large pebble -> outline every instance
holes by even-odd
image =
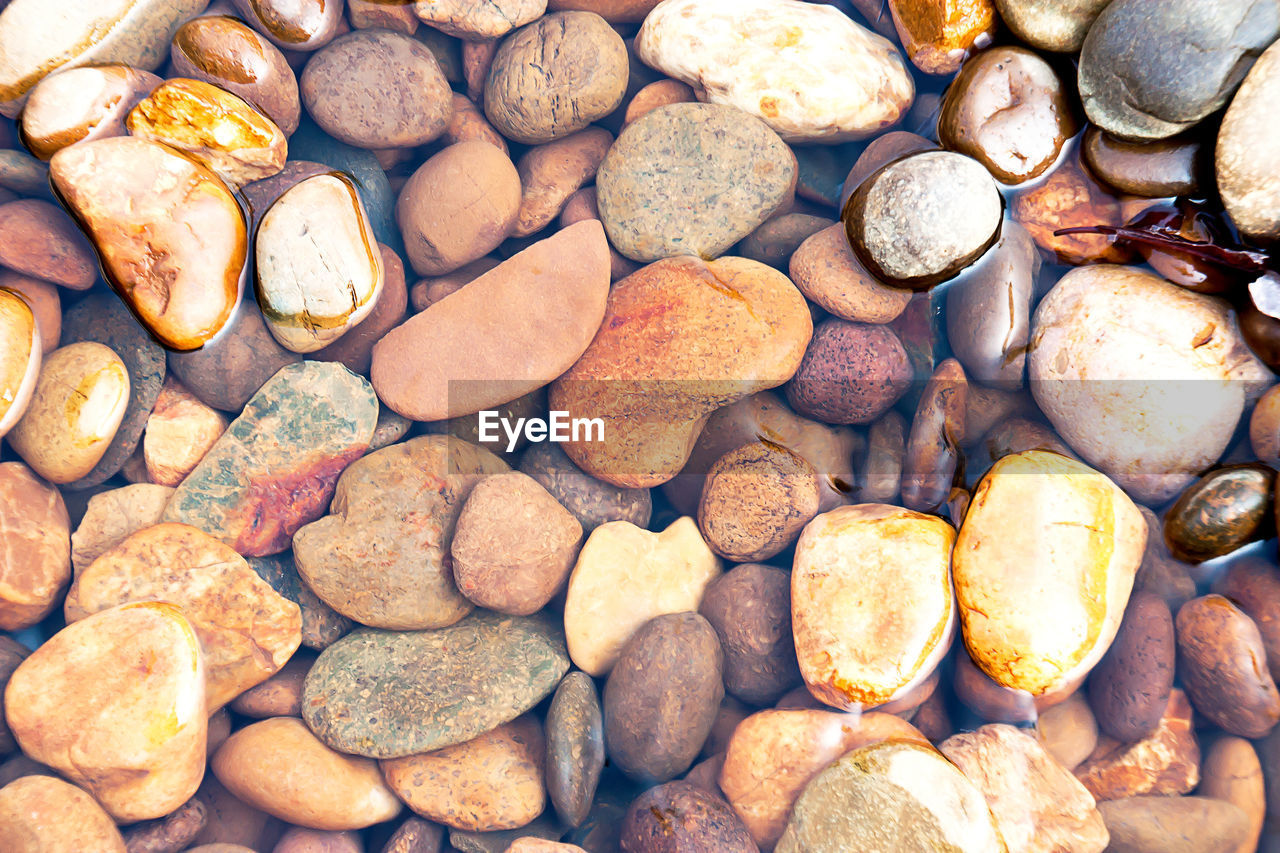
[[[574,670],[564,677],[552,698],[547,710],[545,725],[546,760],[545,777],[549,796],[556,813],[565,824],[576,827],[582,825],[594,801],[597,787],[606,761],[603,731],[603,714],[594,681],[583,672]]]
[[[423,42],[403,34],[380,29],[351,32],[330,43],[310,57],[299,81],[302,100],[310,116],[331,136],[352,145],[369,148],[407,148],[429,143],[444,132],[453,110],[449,85],[433,53]]]
[[[230,736],[212,757],[211,770],[226,788],[247,804],[296,825],[323,830],[358,829],[396,817],[403,805],[385,784],[374,760],[339,753],[327,747],[298,718],[278,717],[251,724]]]
[[[926,679],[949,648],[957,620],[948,561],[956,531],[939,518],[885,505],[863,504],[835,509],[812,520],[797,543],[791,583],[791,610],[798,664],[810,693],[828,705],[848,711],[879,705],[900,698]],[[908,574],[899,569],[905,564],[914,567]]]
[[[331,344],[365,319],[377,303],[384,282],[383,260],[362,203],[353,183],[343,174],[327,174],[305,179],[282,194],[267,210],[255,232],[256,294],[269,330],[282,346],[296,352],[309,353]]]
[[[1090,793],[1029,734],[1010,725],[995,724],[949,737],[939,745],[940,751],[962,771],[984,794],[1003,840],[1009,849],[1034,853],[1100,853],[1106,847],[1108,834]]]
[[[8,433],[23,415],[35,390],[43,361],[38,319],[27,302],[14,291],[0,288],[0,330],[4,335],[6,346],[0,357],[0,438]]]
[[[2,462],[0,469],[0,551],[5,556],[0,562],[0,629],[16,631],[36,624],[51,612],[71,576],[70,521],[60,491],[41,480],[26,466],[19,462]]]
[[[507,465],[486,450],[447,435],[422,436],[376,451],[352,463],[339,478],[330,510],[331,514],[299,529],[293,539],[293,549],[300,576],[317,595],[336,611],[363,624],[381,628],[405,630],[446,627],[464,617],[473,607],[455,586],[450,550],[454,529],[467,497],[485,476],[506,471]]]
[[[1086,461],[1106,472],[1137,499],[1157,505],[1173,496],[1224,452],[1243,410],[1245,396],[1256,381],[1260,366],[1241,338],[1233,317],[1222,301],[1178,287],[1153,274],[1130,267],[1096,265],[1073,270],[1062,277],[1041,302],[1033,317],[1028,366],[1033,396],[1064,441]]]
[[[300,612],[296,605],[275,593],[232,548],[188,525],[160,524],[137,531],[96,559],[91,565],[78,574],[64,605],[67,622],[74,622],[117,605],[135,601],[164,600],[181,607],[201,643],[205,665],[207,702],[211,714],[241,693],[278,672],[300,644]]]
[[[636,53],[645,63],[694,87],[701,100],[733,106],[763,120],[789,142],[831,142],[864,138],[896,123],[914,100],[914,85],[900,54],[890,41],[865,29],[836,8],[787,0],[667,0],[647,16],[635,42]]]
[[[125,842],[111,817],[82,789],[51,776],[33,775],[20,778],[0,789],[0,846],[10,853],[79,853],[86,850],[95,853],[126,853]]]
[[[1233,853],[1249,853],[1256,850],[1267,812],[1265,782],[1258,755],[1253,745],[1245,739],[1233,736],[1226,736],[1214,742],[1205,755],[1202,765],[1202,776],[1199,794],[1229,802],[1240,808],[1248,818],[1250,831]]]
[[[628,639],[608,677],[603,697],[605,747],[612,763],[628,775],[643,782],[666,782],[688,769],[710,733],[723,695],[722,673],[723,655],[715,631],[702,616],[688,612],[660,615],[645,624]]]
[[[75,0],[18,0],[7,5],[0,19],[0,113],[10,118],[17,116],[30,89],[46,75],[59,68],[117,63],[150,71],[161,66],[174,31],[182,21],[204,10],[207,0],[118,0],[86,5]]]
[[[130,110],[162,80],[155,74],[121,65],[108,65],[73,68],[51,74],[44,78],[32,89],[21,116],[20,130],[23,142],[38,157],[47,160],[59,149],[77,142],[126,134],[125,119]]]
[[[22,751],[86,788],[117,821],[126,822],[156,818],[172,812],[195,793],[204,771],[207,718],[203,659],[197,637],[179,609],[165,602],[126,604],[92,616],[64,628],[31,654],[15,671],[6,690],[6,715]]]
[[[744,701],[756,705],[769,705],[801,680],[791,631],[790,578],[784,570],[756,563],[748,563],[734,568],[707,586],[699,610],[717,632],[724,654],[724,679],[726,691]]]
[[[1251,69],[1227,110],[1218,133],[1215,160],[1217,187],[1225,207],[1235,225],[1247,236],[1259,240],[1271,241],[1280,238],[1280,180],[1277,176],[1280,157],[1280,115],[1273,108],[1280,90],[1280,49],[1274,46],[1263,53]]]
[[[1121,137],[1140,139],[1164,139],[1192,126],[1224,106],[1257,57],[1280,33],[1280,6],[1271,0],[1225,0],[1215,4],[1211,16],[1199,0],[1114,0],[1096,17],[1083,44],[1079,60],[1078,85],[1086,114],[1093,123]]]
[[[610,522],[597,527],[584,544],[569,580],[564,609],[564,621],[568,649],[575,665],[592,676],[605,675],[614,665],[625,643],[644,624],[659,615],[697,610],[707,585],[721,574],[719,561],[703,540],[693,519],[686,516],[677,520],[661,532],[651,532],[624,521]]]
[[[479,612],[447,628],[414,632],[390,632],[363,628],[326,648],[308,674],[303,699],[303,717],[322,740],[339,750],[381,758],[401,757],[461,743],[521,716],[553,691],[569,665],[560,628],[547,618],[516,617]],[[382,688],[376,691],[367,690],[364,685],[376,681]]]
[[[1089,684],[1089,700],[1100,728],[1110,736],[1126,742],[1135,741],[1151,733],[1160,722],[1174,681],[1176,649],[1172,614],[1167,604],[1157,595],[1143,590],[1132,595],[1113,645],[1093,671]]]
[[[1147,527],[1133,502],[1109,478],[1074,460],[1046,451],[1029,451],[1004,457],[995,464],[978,485],[956,541],[953,565],[965,643],[976,664],[1000,685],[1038,695],[1073,689],[1106,652],[1118,630],[1143,553]]]
[[[914,850],[953,850],[959,853],[991,853],[1005,848],[981,791],[932,747],[900,740],[891,740],[851,750],[815,777],[798,799],[787,826],[776,848],[777,853],[825,853],[853,849]]]
[[[282,368],[252,399],[176,491],[164,515],[164,520],[191,524],[232,545],[240,553],[252,557],[275,553],[287,547],[296,529],[319,516],[331,498],[337,478],[346,465],[363,454],[376,426],[378,404],[370,384],[335,363],[306,362]]]
[[[625,128],[607,154],[596,176],[600,215],[613,246],[627,257],[644,263],[678,255],[716,258],[760,225],[790,198],[796,178],[796,163],[789,149],[765,123],[727,105],[683,103],[657,108]],[[681,228],[671,228],[672,221],[681,221]]]
[[[590,12],[572,11],[547,14],[502,41],[493,57],[484,90],[484,109],[492,125],[506,138],[526,144],[538,144],[567,136],[612,113],[621,104],[626,92],[629,70],[626,47],[620,36],[600,16]]]
[[[526,715],[462,743],[431,752],[382,761],[381,768],[390,789],[416,813],[436,822],[459,829],[481,832],[518,828],[530,822],[543,811],[547,799],[543,778],[544,746],[541,728],[536,718]]]
[[[88,474],[107,450],[124,415],[129,399],[129,375],[123,362],[110,348],[94,342],[79,342],[60,348],[45,358],[33,394],[24,414],[6,436],[10,446],[44,479],[60,484],[76,481]]]
[[[890,163],[863,181],[845,207],[845,223],[851,244],[858,257],[872,274],[888,283],[923,290],[951,277],[979,258],[999,237],[1004,202],[989,172],[975,160],[954,152],[926,151]]]
[[[1274,470],[1262,464],[1228,465],[1209,472],[1190,486],[1165,513],[1164,538],[1174,556],[1186,562],[1195,563],[1221,556],[1268,535],[1271,523],[1271,501],[1276,475]]]
[[[588,348],[606,314],[610,275],[607,239],[598,221],[590,220],[570,226],[520,252],[449,297],[432,305],[387,334],[373,349],[371,378],[381,400],[398,413],[416,420],[440,420],[475,413],[528,394],[569,370]],[[474,144],[496,151],[483,143]]]
[[[739,562],[768,560],[792,545],[804,527],[820,510],[822,487],[818,474],[808,462],[792,451],[768,441],[757,441],[730,451],[713,465],[707,476],[697,514],[699,526],[707,542],[718,555]]]
[[[1280,720],[1280,694],[1265,664],[1266,652],[1256,624],[1237,607],[1222,595],[1211,594],[1190,600],[1180,608],[1175,620],[1179,658],[1178,672],[1195,708],[1209,720],[1233,734],[1250,738],[1263,738]]]
[[[716,851],[720,853],[754,853],[757,849],[737,814],[719,798],[686,781],[676,781],[650,788],[633,802],[624,819],[620,837],[622,849],[630,853],[679,853],[683,851]]]
[[[566,453],[588,473],[624,487],[649,487],[669,480],[683,467],[707,416],[715,409],[753,393],[782,384],[796,371],[812,332],[811,318],[801,294],[785,275],[762,264],[738,257],[707,262],[695,257],[677,257],[651,264],[616,284],[610,291],[603,324],[583,356],[551,386],[550,409],[567,411],[570,417],[602,418],[604,434],[563,443]]]
[[[197,350],[227,324],[238,300],[247,253],[246,223],[237,202],[223,182],[205,167],[158,143],[131,137],[118,137],[82,143],[62,149],[50,161],[50,180],[75,216],[82,222],[97,248],[110,283],[157,339],[172,350]]]

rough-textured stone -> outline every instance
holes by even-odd
[[[561,820],[574,828],[583,824],[591,807],[605,762],[602,711],[594,683],[590,677],[581,671],[572,671],[562,680],[548,707],[545,724],[546,762],[545,779],[551,802]]]
[[[1182,690],[1175,690],[1170,695],[1158,725],[1149,735],[1131,742],[1120,742],[1105,736],[1100,739],[1092,754],[1075,771],[1077,777],[1098,801],[1119,799],[1146,794],[1172,795],[1189,793],[1200,780],[1200,748],[1195,734],[1192,709]]]
[[[415,632],[390,632],[363,628],[325,649],[308,675],[303,700],[303,717],[323,741],[342,751],[382,758],[400,757],[458,744],[519,716],[551,692],[569,667],[561,630],[544,617],[512,617],[480,612],[447,628]],[[370,682],[381,685],[376,692],[365,688]]]
[[[191,524],[225,541],[245,556],[264,556],[287,547],[295,530],[324,511],[341,470],[365,451],[375,429],[378,405],[369,383],[336,363],[307,362],[283,368],[247,402],[245,409],[175,492],[163,519]]]
[[[137,483],[95,494],[90,498],[80,523],[71,537],[71,558],[74,571],[78,574],[86,568],[99,556],[137,530],[158,523],[173,492],[173,488],[147,483]]]

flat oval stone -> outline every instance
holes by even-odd
[[[1200,189],[1200,177],[1209,155],[1205,147],[1195,136],[1140,143],[1122,140],[1091,126],[1086,132],[1081,145],[1082,155],[1091,170],[1101,181],[1126,193],[1153,198],[1168,196],[1194,196]],[[1255,147],[1254,157],[1259,153],[1255,148],[1264,141],[1255,139],[1251,142]]]
[[[748,703],[755,705],[769,705],[800,681],[791,624],[790,599],[790,575],[780,568],[748,562],[735,567],[707,586],[699,610],[716,631],[724,653],[724,681],[727,692]]]
[[[40,328],[36,317],[28,303],[12,290],[0,288],[0,327],[7,344],[0,356],[0,438],[9,432],[22,416],[29,404],[37,383],[43,361],[40,339]]]
[[[1280,50],[1273,47],[1263,53],[1245,78],[1227,110],[1218,133],[1215,160],[1217,187],[1227,212],[1243,234],[1257,240],[1272,241],[1280,237],[1280,182],[1277,178],[1277,164],[1280,160],[1280,117],[1274,107],[1280,86]]]
[[[843,224],[837,223],[821,230],[804,240],[791,256],[788,271],[791,278],[808,299],[841,319],[857,322],[880,324],[891,322],[904,311],[911,297],[910,291],[886,285],[874,278],[862,265],[853,252],[846,236]]]
[[[915,289],[926,289],[951,277],[980,257],[999,237],[1004,203],[992,177],[979,162],[963,155],[944,151],[925,151],[889,163],[862,182],[844,209],[845,227],[856,255],[873,275],[887,282]]]
[[[304,354],[323,348],[366,319],[376,303],[385,278],[382,259],[367,216],[353,183],[344,175],[333,173],[307,178],[287,190],[269,207],[255,233],[256,284],[258,301],[271,334],[287,349]]]
[[[1156,4],[1145,0],[1114,0],[1096,17],[1082,46],[1077,81],[1085,110],[1091,122],[1121,137],[1135,139],[1160,139],[1170,137],[1204,119],[1226,103],[1256,58],[1280,34],[1280,5],[1256,0],[1226,0],[1215,5],[1214,14],[1206,17],[1198,0],[1168,0]]]
[[[694,87],[702,101],[733,106],[763,120],[788,142],[832,142],[864,138],[896,123],[914,100],[914,86],[901,55],[890,41],[864,28],[837,8],[780,0],[680,0],[666,3],[647,16],[634,44],[638,57],[648,65]]]
[[[577,827],[583,824],[593,803],[597,787],[606,760],[604,743],[602,710],[593,680],[583,672],[575,670],[566,675],[555,692],[548,707],[545,723],[546,764],[545,777],[550,800],[559,818],[569,826]]]
[[[1210,721],[1233,734],[1249,738],[1263,738],[1280,720],[1280,694],[1267,668],[1259,662],[1266,659],[1265,648],[1257,627],[1245,613],[1222,595],[1211,594],[1193,599],[1179,608],[1175,621],[1178,649],[1178,672],[1196,710]]]
[[[159,85],[129,113],[126,125],[132,136],[159,142],[187,154],[210,169],[233,188],[273,175],[284,167],[286,156],[286,135],[268,118],[238,96],[208,82],[186,78],[172,78]]]
[[[868,424],[881,417],[909,390],[912,379],[912,364],[900,338],[890,326],[848,322],[832,316],[818,323],[803,359],[785,388],[788,401],[799,414],[831,424]]]
[[[828,705],[845,710],[872,707],[897,699],[928,678],[948,649],[955,631],[956,613],[948,564],[955,530],[942,519],[887,505],[865,504],[837,508],[812,520],[797,543],[791,582],[791,614],[799,667],[810,693]],[[899,570],[904,564],[914,567],[908,577]]]
[[[570,666],[560,627],[545,617],[514,617],[481,612],[443,629],[399,633],[366,628],[350,634],[323,651],[307,676],[303,699],[303,718],[324,742],[342,751],[379,758],[396,758],[461,743],[522,715],[551,693]],[[364,685],[376,682],[381,688],[370,692]]]
[[[0,204],[0,264],[17,272],[57,284],[73,290],[83,290],[91,287],[98,277],[93,250],[63,209],[43,199],[26,198]]]
[[[1203,796],[1170,797],[1166,796],[1140,796],[1098,803],[1110,837],[1109,849],[1118,853],[1230,853],[1239,849],[1249,835],[1249,820],[1243,811],[1232,803]]]
[[[1209,472],[1188,488],[1165,514],[1164,537],[1173,555],[1184,562],[1199,562],[1226,554],[1267,535],[1271,520],[1268,512],[1276,476],[1273,470],[1263,465],[1234,465]]]
[[[129,111],[156,86],[163,82],[155,74],[121,65],[71,68],[48,75],[33,88],[21,114],[20,131],[24,145],[38,157],[47,160],[60,149],[76,142],[126,135],[125,119]]]
[[[990,853],[1005,847],[982,793],[940,753],[928,746],[901,740],[890,740],[851,750],[820,773],[799,796],[787,826],[775,850],[779,853],[804,853],[853,849],[913,849],[952,850],[958,853]]]
[[[767,124],[733,107],[719,104],[678,103],[657,108],[626,127],[605,156],[596,177],[600,215],[612,245],[626,257],[644,263],[679,255],[694,255],[708,259],[718,257],[758,227],[784,203],[793,192],[796,176],[795,156]],[[672,229],[671,222],[681,221],[681,228]]]
[[[549,238],[536,243],[389,332],[374,347],[370,376],[381,400],[396,412],[415,420],[433,421],[471,414],[516,399],[552,381],[574,365],[591,344],[605,314],[610,282],[608,244],[599,221],[589,220],[565,228]],[[478,324],[486,325],[496,320],[501,314],[501,333],[488,336],[483,347],[475,346]]]
[[[211,713],[281,669],[300,644],[301,617],[297,605],[278,595],[232,548],[186,524],[162,523],[137,531],[103,554],[79,574],[67,595],[64,610],[69,624],[120,604],[137,601],[162,600],[180,606],[200,641],[205,664],[207,703]]]
[[[8,443],[39,475],[53,483],[70,483],[87,475],[106,452],[125,413],[129,398],[129,375],[123,362],[110,348],[94,342],[79,342],[62,347],[45,358],[31,399],[23,416],[7,435]]]
[[[314,736],[302,721],[292,717],[276,717],[249,725],[231,735],[211,758],[211,771],[228,790],[245,803],[295,825],[324,830],[359,829],[394,818],[402,809],[402,804],[386,786],[374,761],[333,751]]]
[[[172,812],[195,793],[204,771],[207,717],[203,661],[197,637],[179,609],[168,603],[150,602],[118,606],[68,626],[37,648],[14,672],[6,690],[6,714],[13,733],[25,753],[86,788],[116,821],[127,822],[157,818]]]
[[[965,643],[974,662],[998,684],[1037,695],[1073,689],[1106,652],[1116,634],[1142,558],[1147,526],[1132,501],[1107,477],[1077,461],[1050,452],[1035,450],[1002,457],[979,482],[955,543],[953,572]]]
[[[56,607],[57,598],[71,577],[70,522],[60,491],[36,477],[22,462],[0,462],[0,542],[5,559],[0,560],[0,630],[15,631],[35,625]]]
[[[29,775],[18,779],[0,789],[0,845],[12,853],[68,853],[91,850],[95,853],[126,853],[125,842],[111,817],[81,788],[51,776]]]
[[[366,451],[376,425],[378,406],[371,386],[338,363],[305,362],[284,367],[253,396],[242,412],[176,490],[162,520],[190,524],[229,544],[244,556],[264,556],[287,548],[296,529],[319,516],[328,504],[340,471]]]
[[[50,163],[50,180],[96,246],[109,282],[153,335],[171,350],[198,349],[226,325],[238,300],[247,251],[246,225],[238,204],[224,183],[205,167],[158,143],[127,136],[82,143],[59,150]]]
[[[139,446],[150,414],[159,396],[166,374],[165,352],[141,326],[118,297],[104,293],[91,293],[68,309],[63,320],[62,340],[64,344],[82,341],[93,341],[107,346],[121,358],[129,374],[129,395],[126,410],[111,442],[96,465],[84,476],[66,485],[68,489],[78,490],[96,487],[118,473]]]
[[[0,19],[0,114],[13,118],[18,114],[30,89],[46,75],[59,68],[116,63],[150,71],[162,65],[174,31],[182,21],[201,12],[208,3],[204,0],[117,0],[87,5],[74,0],[18,0],[7,5]]]
[[[1173,686],[1176,651],[1173,618],[1168,605],[1157,595],[1143,590],[1132,595],[1113,645],[1092,672],[1089,683],[1089,701],[1101,729],[1112,737],[1125,742],[1132,742],[1149,735],[1159,724]]]
[[[785,275],[763,264],[742,258],[725,258],[708,262],[688,256],[652,263],[617,283],[610,291],[603,323],[584,355],[550,387],[550,408],[568,412],[570,417],[602,418],[604,435],[562,443],[567,455],[587,473],[617,485],[635,488],[658,485],[674,477],[684,465],[709,413],[747,395],[780,385],[796,372],[812,333],[812,321],[802,295]]]
[[[324,601],[338,612],[364,625],[395,630],[441,628],[455,623],[473,609],[455,585],[450,550],[457,521],[467,497],[485,476],[506,471],[507,465],[488,451],[449,435],[421,436],[374,452],[353,462],[339,477],[329,515],[299,529],[293,539],[293,551],[301,578]]]

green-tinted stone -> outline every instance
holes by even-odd
[[[100,460],[86,476],[64,487],[73,490],[88,489],[99,485],[117,473],[136,450],[165,378],[166,364],[164,351],[141,326],[121,301],[114,294],[98,293],[86,297],[67,310],[63,318],[62,345],[90,340],[111,348],[124,362],[130,378],[130,398],[123,418],[112,441]]]
[[[322,650],[350,631],[354,623],[331,608],[318,597],[299,577],[291,553],[285,552],[274,556],[248,558],[248,562],[255,572],[279,594],[297,604],[301,610],[302,626],[302,644],[313,649]]]
[[[265,556],[288,548],[295,530],[325,513],[340,472],[367,450],[375,428],[379,406],[370,383],[337,363],[303,362],[285,366],[263,385],[174,494],[161,520],[190,524],[226,542],[244,556]]]
[[[402,757],[464,742],[518,717],[551,693],[568,670],[569,662],[561,625],[549,616],[517,617],[480,611],[446,628],[418,631],[357,630],[326,648],[306,677],[302,706],[304,719],[321,740],[339,751],[378,758]]]

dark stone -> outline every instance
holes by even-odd
[[[912,365],[899,337],[887,326],[847,322],[838,318],[828,318],[818,324],[799,368],[785,387],[786,397],[799,414],[832,424],[863,424],[873,422],[892,406],[908,389],[912,378]]]
[[[546,784],[551,801],[561,821],[572,827],[580,826],[589,812],[605,761],[602,712],[594,683],[586,673],[574,670],[562,680],[553,697],[545,720],[546,766]]]
[[[319,738],[339,751],[379,758],[401,757],[461,743],[517,718],[551,693],[570,666],[559,621],[544,617],[515,617],[480,611],[447,628],[408,632],[361,629],[346,636],[323,651],[306,678],[303,700],[303,718]]]
[[[256,393],[192,472],[177,486],[162,520],[190,524],[229,544],[244,556],[263,556],[288,548],[295,530],[325,513],[341,470],[364,453],[375,430],[378,404],[370,383],[338,364],[305,362],[284,367]]]
[[[1180,560],[1196,563],[1230,553],[1246,544],[1270,536],[1273,528],[1271,516],[1271,495],[1276,479],[1276,473],[1264,464],[1230,466],[1207,473],[1185,490],[1165,515],[1164,538],[1172,554]]]
[[[115,295],[96,293],[88,296],[67,310],[63,318],[61,345],[84,341],[92,341],[108,346],[123,360],[129,375],[130,397],[123,419],[113,439],[101,459],[85,477],[63,487],[70,490],[81,490],[96,487],[117,473],[137,448],[165,378],[165,352],[139,324],[122,302]]]
[[[586,535],[603,523],[620,520],[628,521],[640,527],[647,527],[652,513],[652,502],[649,489],[620,487],[593,477],[581,470],[556,443],[549,442],[531,445],[522,457],[519,470],[537,481],[578,519]]]
[[[303,645],[316,650],[323,650],[350,631],[354,623],[325,604],[299,577],[291,554],[285,552],[273,556],[248,558],[248,562],[255,572],[278,593],[298,605],[301,612],[302,626],[301,633]]]
[[[673,781],[650,789],[635,800],[627,813],[622,830],[622,844],[627,853],[729,853],[755,853],[758,849],[740,818],[725,801],[686,781]]]
[[[1137,741],[1156,730],[1167,705],[1174,679],[1176,648],[1172,613],[1162,598],[1150,592],[1137,592],[1130,600],[1118,633],[1106,655],[1090,675],[1088,697],[1099,726],[1108,735],[1126,743]]]
[[[1098,179],[1122,192],[1152,198],[1195,195],[1199,190],[1199,176],[1205,169],[1206,152],[1199,140],[1192,138],[1177,138],[1144,143],[1127,142],[1091,126],[1083,138],[1082,155],[1089,168]]]
[[[449,829],[449,842],[458,853],[505,853],[511,843],[520,838],[533,837],[556,841],[560,836],[559,828],[545,815],[518,829],[484,832],[476,832],[453,829]]]
[[[727,692],[752,705],[768,706],[772,704],[787,691],[801,682],[791,629],[790,596],[790,574],[782,569],[754,563],[738,566],[713,581],[706,589],[699,611],[710,623],[718,635],[724,654],[724,681]]]
[[[414,816],[405,820],[395,831],[381,849],[381,853],[439,853],[443,841],[444,831],[442,827],[418,817]]]

